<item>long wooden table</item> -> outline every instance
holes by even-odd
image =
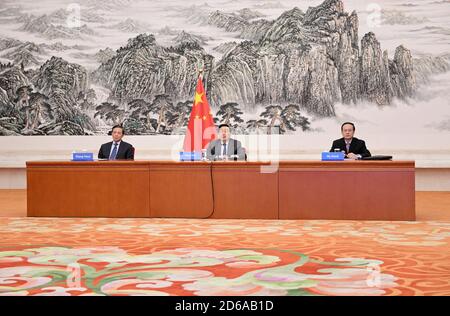
[[[155,161],[102,161],[86,162],[54,161],[27,162],[27,216],[68,217],[149,217],[271,219],[415,220],[415,165],[413,161],[352,161],[332,162],[310,161],[283,161],[273,165],[260,162],[187,162]]]

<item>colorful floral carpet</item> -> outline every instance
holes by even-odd
[[[450,222],[387,222],[233,220],[139,219],[104,219],[0,218],[0,295],[233,295],[450,295]]]

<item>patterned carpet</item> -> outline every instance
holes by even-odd
[[[233,220],[139,219],[102,219],[0,218],[0,295],[236,295],[450,295],[450,222],[387,222]]]

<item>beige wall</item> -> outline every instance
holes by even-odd
[[[27,160],[65,160],[70,159],[73,150],[86,150],[92,152],[96,155],[101,144],[111,140],[110,136],[29,136],[25,137],[9,136],[0,136],[0,168],[24,168]],[[320,152],[329,150],[333,139],[339,138],[339,135],[323,133],[305,133],[298,135],[276,135],[272,136],[262,135],[241,135],[235,136],[247,148],[249,159],[253,161],[264,160],[315,160],[320,159]],[[447,142],[429,142],[425,144],[421,142],[407,144],[403,139],[406,136],[393,135],[385,138],[385,134],[379,134],[377,138],[368,136],[364,138],[372,154],[390,154],[397,160],[415,160],[417,168],[450,168],[450,146],[444,146]],[[126,136],[123,140],[133,144],[136,149],[136,160],[178,160],[178,153],[182,148],[184,136],[176,135],[170,136]],[[395,144],[405,144],[402,148]]]
[[[47,136],[13,137],[1,136],[0,141],[0,189],[26,189],[26,179],[25,162],[31,160],[69,160],[73,150],[85,150],[94,152],[95,156],[99,147],[102,143],[110,141],[110,136]],[[269,136],[265,135],[255,136],[236,136],[248,150],[249,160],[319,160],[321,151],[329,150],[330,142],[329,134],[306,134],[299,135]],[[369,143],[369,148],[373,154],[392,154],[396,160],[414,160],[416,164],[416,191],[450,191],[450,150],[436,146],[432,146],[428,148],[383,148],[382,144],[389,143],[380,140]],[[183,143],[183,136],[126,136],[124,140],[130,142],[136,147],[136,160],[176,160]]]

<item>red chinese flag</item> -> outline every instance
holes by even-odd
[[[213,119],[213,115],[208,103],[202,81],[202,77],[200,74],[198,81],[193,105],[185,137],[183,150],[186,152],[199,152],[203,149],[206,148],[210,141],[211,141],[217,137],[216,130]]]

